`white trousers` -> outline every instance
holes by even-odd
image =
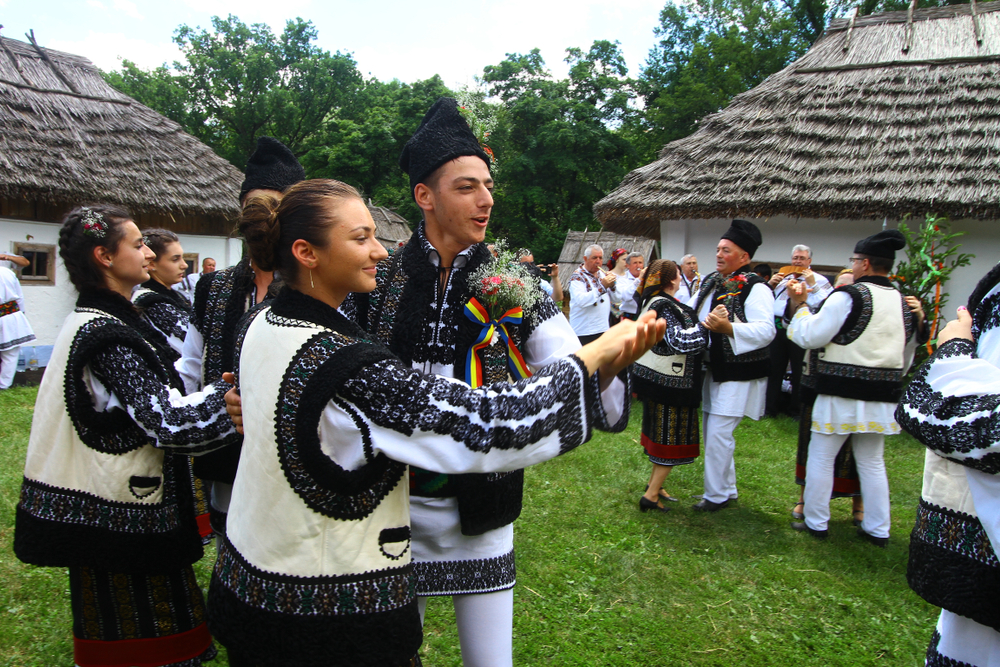
[[[943,609],[937,624],[937,631],[941,635],[937,648],[938,653],[959,663],[979,667],[1000,667],[1000,634],[992,628],[980,624],[968,618],[960,616]]]
[[[712,414],[705,412],[703,416],[705,445],[704,452],[704,499],[717,504],[738,497],[734,458],[735,443],[734,431],[743,418]]]
[[[452,595],[461,650],[463,667],[512,667],[512,636],[513,588],[491,593]],[[423,624],[428,597],[418,597],[418,606],[421,620]]]
[[[0,389],[6,389],[12,386],[15,375],[20,354],[20,346],[16,346],[0,352]]]
[[[835,434],[821,434],[813,432],[810,440],[804,494],[804,512],[806,525],[813,530],[827,530],[830,514],[829,504],[832,492],[834,463],[839,450],[849,435],[853,435],[852,446],[865,507],[864,519],[861,526],[866,533],[883,539],[889,537],[890,519],[889,494],[887,477],[883,458],[884,446],[884,435],[875,433]]]

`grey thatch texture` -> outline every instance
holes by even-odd
[[[411,230],[406,219],[390,209],[376,206],[369,200],[367,204],[376,226],[376,238],[388,249],[398,248],[399,243],[408,240],[412,234]]]
[[[572,273],[579,267],[583,260],[584,251],[591,245],[595,244],[601,246],[604,252],[605,262],[609,260],[612,251],[619,248],[642,253],[647,264],[658,257],[655,240],[634,235],[621,235],[606,231],[585,232],[575,231],[569,231],[558,260],[561,281],[565,285]]]
[[[775,216],[852,219],[897,219],[906,214],[941,213],[956,218],[1000,219],[1000,2],[963,5],[835,20],[805,56],[737,98],[724,110],[705,118],[693,135],[666,145],[655,162],[630,172],[618,187],[594,206],[595,215],[610,230],[659,238],[661,220]]]
[[[238,212],[238,194],[243,174],[204,144],[182,130],[181,126],[109,87],[90,60],[0,36],[0,197],[68,204],[97,201],[121,204],[136,212],[150,212],[176,216],[207,216],[211,218],[234,218]]]

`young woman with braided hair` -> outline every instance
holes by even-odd
[[[191,566],[203,553],[192,505],[189,454],[203,453],[236,437],[235,429],[225,413],[223,395],[229,385],[213,386],[185,398],[171,361],[175,354],[163,337],[144,320],[129,299],[134,288],[150,279],[147,268],[154,257],[127,211],[113,206],[76,207],[65,217],[60,234],[60,254],[79,296],[58,337],[37,395],[20,499],[16,509],[14,551],[22,561],[40,566],[69,567],[75,665],[82,667],[176,666],[195,667],[216,654],[205,620],[204,601]]]

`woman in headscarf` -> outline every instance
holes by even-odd
[[[651,310],[666,321],[666,332],[663,340],[633,365],[633,387],[643,406],[641,442],[654,468],[645,492],[639,503],[640,510],[669,511],[662,501],[677,501],[661,487],[673,466],[690,464],[700,454],[699,408],[701,400],[702,383],[701,356],[709,342],[709,331],[699,322],[694,310],[673,298],[681,284],[681,275],[677,264],[669,260],[656,260],[646,270],[641,283],[641,294],[637,297],[641,314]]]

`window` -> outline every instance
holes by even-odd
[[[193,273],[200,271],[199,258],[199,253],[184,253],[183,257],[188,266],[185,272],[185,275],[190,275]]]
[[[14,242],[14,253],[23,256],[29,261],[29,265],[19,269],[15,266],[22,284],[31,285],[55,285],[55,276],[56,254],[54,245]]]

